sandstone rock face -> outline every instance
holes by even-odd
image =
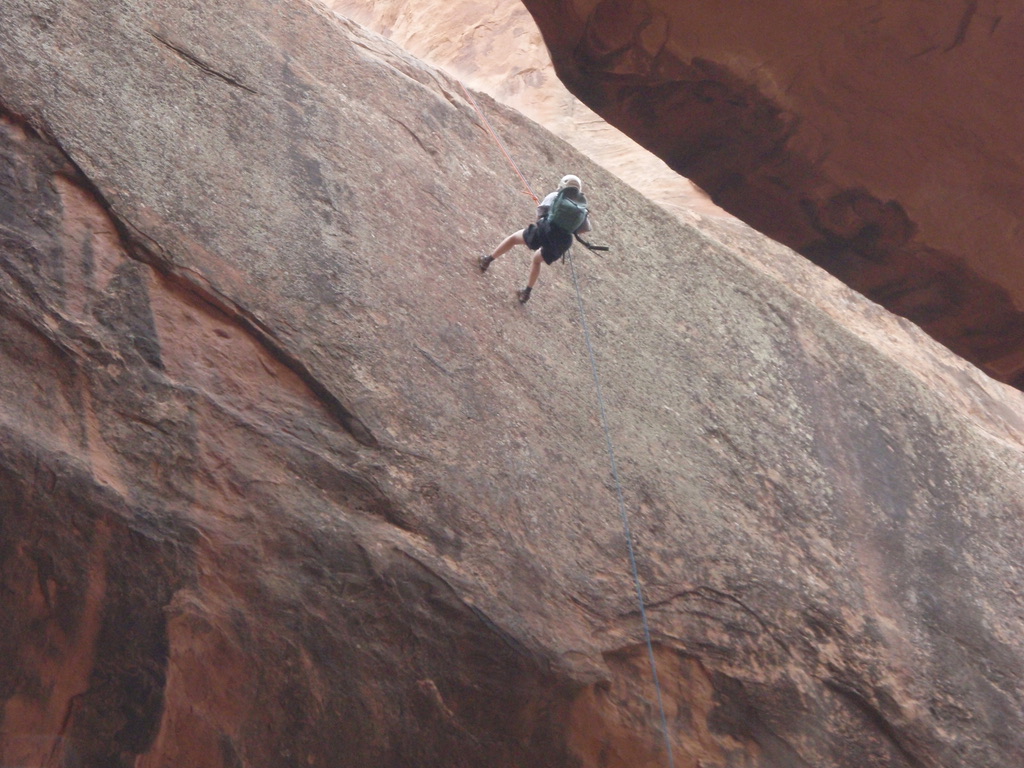
[[[533,214],[456,84],[364,30],[306,2],[7,0],[0,38],[0,609],[0,764],[24,766],[661,766],[666,765],[630,572],[569,267],[546,267],[534,299],[521,308],[512,295],[526,273],[526,254],[510,254],[481,276],[471,258]],[[1024,544],[1023,399],[795,255],[731,220],[689,228],[522,116],[478,96],[526,175],[553,185],[566,164],[594,180],[597,235],[614,249],[604,258],[575,255],[635,542],[674,753],[678,766],[1018,767],[1024,746],[1021,548]]]
[[[998,378],[1024,387],[1024,228],[1020,227],[1024,198],[1024,114],[1019,106],[1024,84],[1024,10],[993,0],[936,3],[802,2],[743,4],[657,0],[572,0],[561,3],[524,0],[542,30],[561,78],[586,104],[705,189],[717,204],[774,238],[789,245],[869,297],[921,326],[937,339]]]
[[[454,3],[435,0],[322,0],[326,6],[391,39],[417,57],[447,71],[469,85],[522,112],[685,221],[696,224],[706,217],[729,217],[689,181],[585,106],[558,80],[538,27],[520,0],[463,0]]]

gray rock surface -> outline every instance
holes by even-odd
[[[628,559],[568,266],[546,267],[532,301],[521,308],[513,298],[527,271],[526,252],[510,254],[479,275],[473,257],[531,219],[533,207],[456,84],[374,36],[306,2],[5,2],[0,48],[0,611],[11,622],[0,638],[0,763],[37,766],[665,766]],[[481,97],[492,123],[539,192],[570,170],[585,178],[605,256],[574,254],[636,544],[676,762],[679,766],[1018,766],[1024,748],[1021,703],[1022,398],[784,249],[736,223],[701,231],[686,227],[525,119]]]

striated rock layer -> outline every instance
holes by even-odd
[[[526,273],[526,253],[511,254],[480,275],[472,257],[533,214],[456,84],[381,39],[306,2],[143,0],[136,2],[7,0],[0,36],[0,609],[0,764],[24,766],[489,766],[666,766],[618,509],[568,266],[549,267],[525,308],[512,295]],[[526,175],[552,186],[566,166],[594,181],[596,236],[613,248],[606,257],[573,256],[592,335],[647,604],[675,766],[947,767],[1017,768],[1024,751],[1022,585],[1024,454],[1021,392],[997,384],[917,331],[744,226],[722,220],[688,228],[522,116],[479,98]]]
[[[794,248],[888,309],[914,321],[937,339],[998,378],[1024,388],[1024,226],[1024,114],[1019,105],[1024,86],[1024,10],[995,0],[931,3],[825,3],[813,1],[778,3],[672,2],[668,0],[525,0],[543,33],[561,78],[585,103],[707,191],[716,203],[768,235]]]

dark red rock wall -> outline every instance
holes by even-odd
[[[735,4],[712,1],[606,0],[591,2],[526,0],[550,47],[560,77],[585,103],[707,191],[716,203],[771,237],[790,246],[887,309],[912,320],[938,340],[1000,380],[1024,387],[1024,231],[1019,224],[1024,196],[1024,118],[1016,105],[1024,88],[1024,60],[1018,43],[1024,33],[1024,13],[993,0],[931,4],[814,2]]]

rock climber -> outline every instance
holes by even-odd
[[[570,174],[562,178],[557,189],[546,196],[537,208],[537,222],[508,236],[490,253],[479,257],[479,268],[484,273],[493,261],[507,252],[515,245],[523,244],[535,251],[526,287],[517,291],[519,302],[526,304],[539,277],[541,262],[551,265],[563,256],[571,247],[574,234],[589,232],[592,228],[581,181],[577,176]]]

